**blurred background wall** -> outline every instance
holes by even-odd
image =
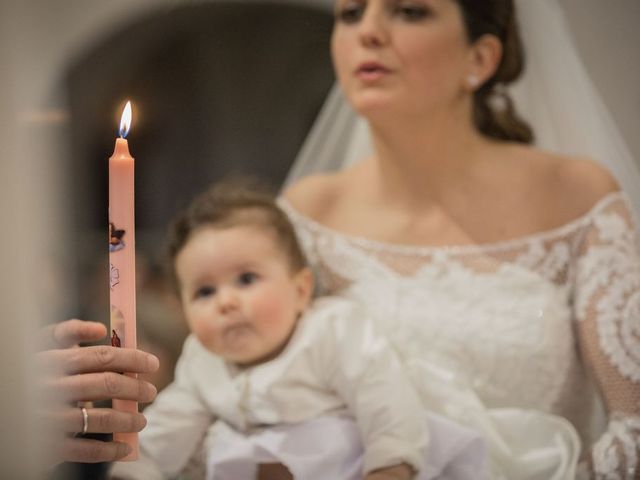
[[[633,154],[636,162],[640,164],[640,88],[640,28],[640,2],[636,0],[561,0],[568,14],[568,20],[583,61]]]
[[[2,256],[3,274],[0,292],[4,316],[0,345],[3,392],[16,392],[1,395],[2,426],[0,462],[2,478],[29,478],[30,455],[27,431],[30,407],[27,402],[28,351],[25,340],[36,325],[71,316],[107,321],[106,250],[106,159],[111,155],[122,103],[130,96],[136,107],[129,146],[137,161],[138,203],[141,290],[140,311],[145,347],[171,360],[178,352],[161,350],[167,336],[174,340],[184,333],[177,308],[165,286],[158,282],[165,222],[194,193],[225,173],[253,171],[277,184],[290,165],[333,80],[327,46],[331,25],[331,0],[298,0],[265,2],[229,1],[233,8],[212,0],[0,0],[0,179],[0,213],[4,228]],[[640,58],[636,51],[640,41],[640,3],[636,0],[562,0],[584,62],[637,160],[640,160]],[[170,373],[158,383],[169,381]]]
[[[28,470],[33,452],[29,450],[28,420],[31,409],[27,402],[29,397],[28,393],[29,357],[26,340],[32,333],[32,328],[37,322],[27,278],[30,268],[18,253],[34,246],[39,215],[25,218],[38,209],[24,188],[32,183],[29,168],[25,163],[23,131],[19,128],[17,118],[20,104],[27,93],[18,87],[23,72],[20,66],[20,53],[11,48],[13,36],[17,31],[12,22],[15,13],[9,4],[3,4],[0,10],[0,64],[4,67],[0,78],[0,177],[2,184],[0,191],[0,221],[9,233],[1,251],[2,269],[2,280],[0,284],[0,304],[2,308],[2,334],[0,338],[0,382],[3,392],[0,396],[0,407],[2,428],[0,432],[0,477],[13,478],[31,478],[35,472]]]

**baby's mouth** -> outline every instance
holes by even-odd
[[[251,331],[250,325],[246,322],[242,322],[226,327],[223,332],[223,337],[226,342],[232,344],[245,338]]]

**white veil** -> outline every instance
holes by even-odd
[[[522,78],[511,90],[518,111],[534,128],[537,146],[556,152],[593,158],[610,169],[619,181],[631,201],[636,218],[640,220],[640,173],[612,118],[587,74],[574,44],[559,0],[516,0],[520,28],[526,56],[526,70]],[[308,174],[339,169],[367,155],[371,149],[366,123],[348,106],[336,84],[330,93],[317,119],[299,153],[286,180],[285,186]]]

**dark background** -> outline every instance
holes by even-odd
[[[72,243],[78,275],[76,290],[80,305],[74,305],[74,316],[108,323],[108,254],[107,250],[108,160],[112,153],[123,107],[128,98],[133,103],[133,122],[128,138],[130,151],[136,162],[136,223],[138,300],[138,346],[161,357],[162,371],[150,380],[161,389],[169,381],[186,332],[177,300],[165,280],[164,246],[166,229],[173,215],[209,184],[230,174],[248,174],[257,176],[276,187],[282,183],[334,80],[329,54],[329,42],[333,19],[326,11],[290,5],[215,2],[189,4],[136,21],[107,37],[105,41],[71,64],[62,84],[68,99],[71,139],[69,202],[73,203]],[[68,464],[58,467],[55,478],[103,478],[106,465],[85,466]]]

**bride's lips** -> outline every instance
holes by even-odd
[[[359,65],[355,72],[355,76],[361,80],[369,82],[378,80],[386,76],[391,73],[391,70],[384,65],[378,62],[372,61],[364,62]]]

